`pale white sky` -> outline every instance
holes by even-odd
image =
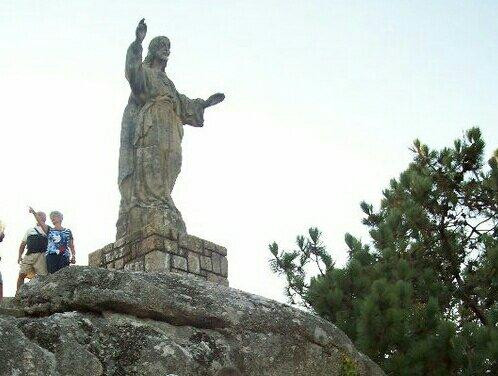
[[[378,204],[383,188],[406,167],[411,158],[408,148],[417,137],[437,148],[449,144],[471,126],[480,125],[490,153],[498,144],[498,3],[494,1],[234,1],[0,1],[0,7],[0,100],[2,111],[0,146],[0,218],[7,225],[5,241],[0,244],[5,295],[13,295],[18,266],[16,262],[19,241],[32,222],[27,205],[46,211],[59,210],[65,214],[64,224],[73,230],[76,239],[78,264],[87,264],[87,254],[114,240],[119,198],[116,180],[121,116],[130,91],[124,76],[124,57],[138,21],[144,16],[149,27],[145,44],[156,35],[168,35],[173,45],[167,72],[180,91],[191,97],[206,97],[219,90],[227,94],[225,102],[207,111],[204,129],[185,128],[183,169],[173,195],[190,233],[226,246],[229,251],[229,279],[233,287],[283,301],[283,282],[269,272],[267,243],[276,240],[287,247],[311,225],[321,228],[334,259],[341,265],[346,257],[343,235],[348,231],[367,239],[358,203],[363,199]]]

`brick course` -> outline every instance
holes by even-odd
[[[228,286],[228,271],[227,252],[226,248],[209,241],[201,239],[195,236],[184,234],[179,234],[176,230],[163,226],[154,226],[150,225],[142,230],[133,233],[89,254],[89,265],[111,269],[122,269],[132,271],[170,272],[192,275],[199,278]]]

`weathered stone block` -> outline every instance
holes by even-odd
[[[103,253],[102,249],[100,249],[89,254],[89,266],[91,266],[98,267],[102,265]]]
[[[207,280],[211,282],[228,286],[228,281],[227,279],[213,273],[208,273],[207,276]]]
[[[111,244],[108,244],[102,248],[102,252],[105,253],[111,252],[112,251],[114,247],[114,243],[109,243]]]
[[[221,274],[221,257],[219,254],[215,253],[213,253],[211,258],[212,264],[212,271],[217,274]]]
[[[193,274],[189,273],[188,276],[196,279],[202,280],[206,280],[206,277],[203,276],[198,274]]]
[[[108,255],[112,255],[112,260],[115,260],[123,257],[124,253],[124,247],[122,248],[115,249]]]
[[[199,273],[200,271],[200,262],[198,253],[190,252],[188,254],[188,271],[192,273]]]
[[[228,275],[228,262],[226,257],[222,257],[220,261],[220,268],[221,274],[223,277],[227,277]]]
[[[201,256],[200,258],[201,264],[201,269],[209,271],[212,271],[212,262],[210,257],[205,256]]]
[[[151,221],[142,229],[119,239],[114,243],[109,244],[89,255],[89,262],[90,266],[106,267],[134,271],[166,271],[174,269],[183,273],[200,276],[206,280],[209,273],[217,275],[222,279],[226,279],[228,275],[228,264],[226,258],[226,248],[209,241],[201,239],[195,236],[189,235],[166,224],[160,218],[156,221]],[[216,281],[216,277],[210,277],[212,281]]]
[[[179,251],[178,243],[169,239],[164,239],[163,247],[166,252],[174,254],[181,255],[181,254]]]
[[[134,261],[127,263],[129,264],[125,264],[124,268],[125,270],[134,271],[143,271],[144,269],[144,263],[142,259]]]
[[[144,269],[144,262],[143,258],[141,259],[136,262],[135,263],[135,271],[144,271],[145,267]]]
[[[124,253],[123,260],[125,264],[129,263],[133,258],[133,255],[131,251],[131,248],[129,248],[127,252],[125,251]]]
[[[170,271],[170,255],[166,253],[156,250],[145,255],[145,271]]]
[[[215,243],[205,240],[203,242],[204,249],[212,251],[216,250],[217,245]]]
[[[190,235],[182,234],[179,238],[179,246],[188,250],[193,251],[200,253],[202,252],[202,239]]]
[[[135,242],[127,244],[121,248],[127,251],[124,251],[125,254],[128,253],[131,255],[131,259],[135,259],[135,258],[140,256],[141,242],[142,241],[135,241]]]
[[[187,260],[186,258],[181,256],[173,255],[171,261],[172,259],[172,267],[173,267],[180,270],[187,271],[188,269]]]
[[[227,249],[225,247],[221,246],[217,246],[216,248],[216,252],[222,255],[223,256],[227,256]]]
[[[203,252],[204,255],[210,258],[212,255],[213,251],[206,249],[204,249]]]
[[[110,263],[113,259],[113,255],[111,251],[110,253],[108,253],[104,254],[104,263],[106,264]]]
[[[114,268],[117,269],[123,269],[124,265],[124,259],[122,258],[117,260],[114,263]]]
[[[127,246],[120,248],[118,252],[118,256],[120,256],[117,258],[121,258],[125,256],[124,255],[128,252],[129,254],[129,247],[125,247]]]
[[[142,241],[140,245],[140,249],[138,253],[143,255],[148,253],[151,251],[158,249],[163,248],[164,244],[164,239],[162,236],[158,235],[152,235]]]
[[[189,275],[189,273],[187,271],[174,268],[171,268],[171,272],[183,275]]]
[[[114,243],[114,247],[116,248],[120,248],[127,243],[128,243],[128,239],[127,237],[123,237],[119,239]]]

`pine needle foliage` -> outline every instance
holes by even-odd
[[[290,251],[280,250],[276,242],[270,245],[272,271],[287,278],[286,292],[291,304],[301,304],[337,325],[355,342],[356,346],[392,375],[498,375],[498,149],[486,165],[484,161],[484,143],[479,128],[471,128],[451,146],[437,151],[415,139],[412,149],[413,160],[398,179],[392,179],[385,190],[378,211],[369,203],[360,203],[364,214],[363,224],[368,227],[371,239],[367,245],[349,233],[344,236],[348,252],[348,261],[344,267],[338,269],[322,243],[320,230],[311,228],[307,237],[299,236],[296,241],[297,249]]]

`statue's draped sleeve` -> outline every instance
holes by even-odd
[[[136,119],[142,105],[145,85],[145,79],[142,64],[142,48],[141,43],[133,42],[127,50],[125,66],[125,75],[129,83],[132,90],[129,100],[124,112],[122,121],[119,162],[119,168],[118,183],[121,190],[123,181],[133,173],[133,138],[136,128]],[[125,196],[124,191],[121,196]]]
[[[131,87],[133,93],[137,96],[144,93],[145,89],[145,73],[142,64],[142,45],[135,40],[129,47],[126,54],[125,75]]]
[[[202,99],[191,99],[186,96],[182,94],[178,94],[179,102],[179,115],[182,123],[197,127],[202,127],[204,120],[203,116],[204,114],[204,105],[205,101]]]

